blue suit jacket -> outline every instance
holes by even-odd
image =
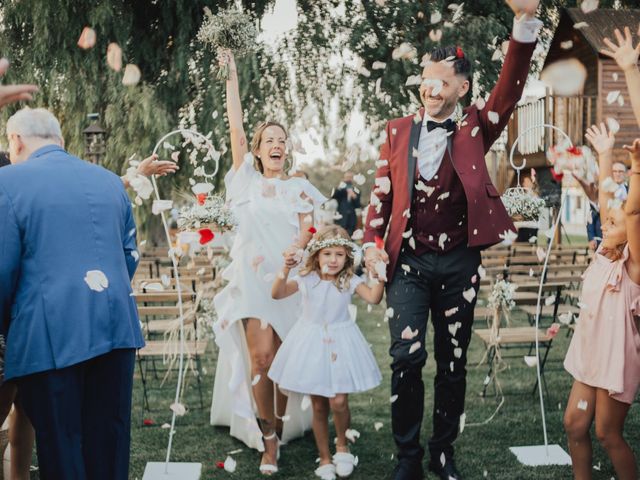
[[[136,233],[130,202],[120,178],[107,170],[74,157],[58,146],[48,145],[34,152],[26,162],[0,169],[0,318],[4,331],[8,329],[5,368],[5,379],[70,366],[119,348],[138,348],[144,345],[137,310],[130,283],[137,266]],[[101,270],[108,280],[108,287],[100,292],[91,289],[85,280],[87,271]]]

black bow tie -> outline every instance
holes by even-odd
[[[448,119],[443,122],[437,122],[428,120],[426,125],[427,127],[427,131],[429,132],[437,128],[442,128],[452,133],[455,129],[455,124],[452,119]]]

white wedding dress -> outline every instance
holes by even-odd
[[[299,214],[312,214],[315,204],[322,204],[327,199],[305,179],[296,177],[285,180],[264,178],[253,166],[249,158],[235,172],[232,168],[225,178],[227,197],[238,224],[230,254],[231,262],[222,274],[228,283],[214,298],[217,319],[214,325],[215,340],[219,348],[210,419],[212,425],[229,426],[231,435],[243,441],[247,446],[263,451],[262,435],[256,419],[256,407],[252,392],[249,355],[242,320],[246,318],[257,318],[271,326],[283,341],[298,318],[300,306],[299,294],[280,300],[271,299],[271,287],[275,276],[283,266],[283,251],[295,241],[300,232]],[[302,396],[290,393],[283,427],[283,442],[299,437],[310,427],[311,410],[301,411]]]

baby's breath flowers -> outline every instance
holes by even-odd
[[[232,8],[220,10],[215,15],[205,6],[205,18],[197,34],[197,40],[209,46],[221,56],[226,49],[232,51],[235,56],[241,56],[252,52],[256,47],[257,30],[255,17],[247,12]],[[228,69],[225,63],[218,72],[218,78],[227,80],[228,76]]]

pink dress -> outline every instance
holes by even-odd
[[[640,385],[640,334],[638,330],[638,315],[640,315],[640,286],[631,280],[625,267],[625,263],[629,257],[629,248],[625,246],[622,258],[613,262],[598,252],[583,276],[583,285],[580,304],[581,308],[575,331],[564,362],[565,369],[578,381],[590,386],[608,390],[611,397],[618,401],[632,404]]]

